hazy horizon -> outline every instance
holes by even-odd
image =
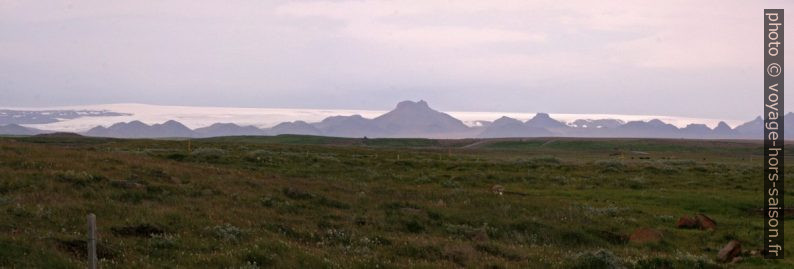
[[[149,124],[162,123],[169,120],[175,120],[191,128],[207,127],[215,123],[231,123],[255,126],[259,128],[269,128],[284,122],[303,121],[311,123],[319,122],[328,117],[358,115],[371,119],[379,116],[393,109],[394,105],[387,109],[371,110],[349,109],[276,108],[230,107],[195,106],[171,106],[129,103],[111,104],[41,107],[8,107],[0,106],[0,109],[41,111],[46,110],[62,110],[73,111],[82,110],[115,112],[129,115],[117,116],[86,116],[70,119],[62,119],[57,122],[21,125],[40,129],[58,131],[82,132],[97,126],[107,126],[121,122],[139,121]],[[721,120],[733,128],[752,119],[697,118],[660,115],[549,113],[552,118],[567,123],[580,119],[616,119],[625,122],[658,119],[682,129],[689,124],[704,124],[711,128],[715,128]],[[525,121],[544,111],[531,112],[483,111],[439,111],[453,116],[472,128],[484,121],[490,122],[504,116]],[[431,101],[429,107],[437,110]]]
[[[377,110],[389,110],[397,101],[425,99],[440,111],[499,111],[583,114],[661,115],[679,117],[750,120],[761,114],[761,62],[762,8],[792,6],[788,1],[619,2],[599,3],[587,1],[534,1],[466,2],[456,6],[443,1],[401,2],[356,1],[329,1],[205,2],[200,5],[188,1],[117,3],[100,1],[41,3],[25,1],[6,1],[0,7],[0,87],[4,91],[1,107],[42,107],[124,103],[188,106]]]

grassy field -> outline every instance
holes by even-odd
[[[498,140],[354,139],[303,136],[231,137],[195,140],[125,140],[70,137],[0,137],[0,268],[85,268],[86,214],[96,213],[100,240],[99,251],[102,268],[458,268],[794,268],[793,260],[771,261],[747,254],[738,264],[724,265],[714,261],[720,248],[734,238],[740,240],[745,251],[761,249],[763,217],[753,211],[763,205],[761,142],[729,141],[549,138]],[[715,230],[679,229],[674,226],[679,216],[704,213],[718,222]],[[662,231],[663,241],[639,245],[626,240],[635,229],[648,227]],[[504,187],[503,195],[492,192],[494,184]]]

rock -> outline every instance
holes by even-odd
[[[689,229],[694,228],[698,228],[698,223],[696,219],[687,215],[683,215],[685,216],[680,217],[677,222],[676,225],[677,228],[685,228]]]
[[[718,261],[722,262],[726,262],[733,261],[733,258],[738,257],[738,256],[741,252],[741,246],[739,241],[737,240],[732,240],[721,249],[718,254],[717,259]]]
[[[717,224],[714,220],[707,216],[703,214],[697,214],[695,217],[696,220],[699,228],[703,230],[711,230],[715,229]]]
[[[637,228],[629,237],[629,242],[639,244],[652,243],[656,243],[660,242],[663,238],[662,232],[652,228]]]
[[[695,214],[694,218],[687,215],[685,215],[679,218],[676,224],[676,228],[683,228],[688,229],[697,228],[703,230],[712,230],[716,228],[716,222],[709,217],[703,214]]]
[[[503,195],[505,189],[504,188],[502,185],[493,185],[491,189],[491,190],[494,194]]]

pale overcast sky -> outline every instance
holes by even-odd
[[[0,1],[0,106],[40,106],[118,103],[138,103],[180,105],[313,108],[388,109],[403,99],[424,99],[440,110],[475,111],[642,114],[739,119],[751,119],[762,112],[763,46],[763,8],[794,8],[790,1],[348,1]]]

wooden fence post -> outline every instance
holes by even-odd
[[[96,220],[95,214],[91,213],[87,216],[88,224],[88,241],[87,239],[88,247],[88,269],[97,269],[97,264],[96,239],[96,224],[95,220]]]

